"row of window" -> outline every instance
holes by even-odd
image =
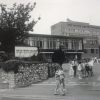
[[[78,25],[68,24],[68,26],[73,27],[85,28],[89,28],[89,26]]]
[[[70,28],[66,28],[65,30],[65,34],[67,32],[72,32],[79,33],[83,34],[81,33],[86,34],[91,34],[98,35],[100,32],[95,31],[91,30],[87,30],[79,29]]]
[[[36,46],[40,48],[41,49],[55,49],[59,48],[60,45],[63,45],[63,47],[69,50],[72,50],[70,49],[75,50],[82,50],[82,41],[80,40],[74,40],[62,41],[50,40],[48,39],[47,41],[41,40],[36,40],[38,41],[34,40],[29,40],[28,43],[30,46]]]
[[[85,49],[85,53],[87,53],[98,54],[99,50],[100,49]]]
[[[85,24],[87,25],[79,25],[67,24],[68,26],[77,28],[81,28],[84,29],[82,28],[86,29],[84,28],[88,29],[86,28],[90,29],[94,30],[92,29],[96,30],[100,30],[100,27],[95,27],[94,25],[94,27],[88,24],[89,25]]]

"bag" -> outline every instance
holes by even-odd
[[[60,80],[64,79],[65,77],[64,72],[62,71],[60,71]]]
[[[60,75],[60,80],[64,79],[64,75],[62,75],[64,74]]]

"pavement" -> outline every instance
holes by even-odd
[[[94,76],[92,77],[87,78],[80,80],[76,77],[77,78],[70,78],[68,75],[67,70],[66,73],[66,89],[67,91],[65,96],[55,95],[54,96],[55,83],[55,79],[53,78],[49,78],[49,79],[42,82],[35,84],[30,85],[32,86],[22,88],[10,89],[9,90],[6,86],[8,85],[5,85],[5,88],[0,88],[0,100],[100,100],[100,79],[99,81],[100,77],[100,64],[95,64],[94,69]],[[65,65],[64,69],[68,68]],[[0,86],[3,87],[2,84]]]

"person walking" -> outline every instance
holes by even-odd
[[[63,70],[61,66],[59,66],[59,67],[55,74],[56,84],[55,93],[53,94],[58,95],[65,95],[66,90],[65,87],[65,75]]]
[[[81,64],[82,70],[81,69],[82,74],[82,78],[85,78],[86,76],[86,71],[85,67],[86,63],[84,59]]]
[[[74,75],[74,73],[73,66],[71,61],[70,60],[69,67],[69,75],[72,79]]]
[[[94,60],[92,58],[88,63],[90,72],[90,76],[93,76],[93,72]]]
[[[73,64],[74,76],[75,77],[76,77],[77,71],[77,65],[78,65],[76,60],[71,62],[73,63]]]
[[[81,79],[82,79],[82,67],[81,62],[79,62],[77,70],[78,70],[78,78]]]

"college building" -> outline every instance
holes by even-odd
[[[98,59],[99,55],[99,51],[100,52],[99,48],[100,44],[100,26],[92,25],[88,24],[90,23],[79,22],[73,21],[69,19],[68,18],[66,22],[60,22],[55,24],[51,26],[51,35],[63,36],[68,37],[81,37],[83,38],[83,42],[84,50],[85,51],[83,55],[82,54],[82,58],[86,58],[97,57]]]
[[[60,22],[55,24],[51,26],[51,35],[39,34],[29,34],[25,40],[26,41],[24,42],[30,46],[38,47],[39,51],[39,53],[43,55],[46,59],[51,60],[52,55],[56,49],[57,50],[61,45],[63,51],[64,51],[66,56],[66,60],[74,59],[76,56],[78,59],[91,58],[95,57],[99,58],[100,50],[99,51],[100,41],[100,26],[91,25],[88,23],[80,22],[76,22],[69,19],[68,18],[66,22]]]
[[[29,45],[30,46],[38,47],[39,51],[39,53],[43,55],[46,59],[51,60],[52,54],[53,54],[55,50],[59,49],[60,45],[61,46],[63,51],[65,52],[66,60],[75,59],[76,55],[78,59],[81,59],[82,57],[83,52],[84,54],[83,39],[84,38],[78,37],[68,37],[62,36],[52,35],[36,34],[29,34],[25,40],[25,43]]]

